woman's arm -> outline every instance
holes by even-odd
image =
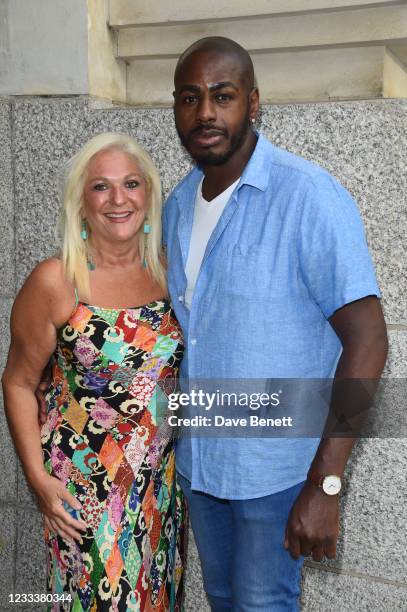
[[[64,537],[73,537],[80,539],[79,529],[86,529],[85,524],[72,518],[62,505],[64,500],[76,509],[80,509],[80,503],[67,491],[65,486],[60,480],[49,475],[44,467],[38,419],[38,408],[35,391],[40,381],[42,372],[55,349],[57,328],[68,319],[72,308],[72,297],[62,275],[61,264],[56,260],[48,260],[35,268],[20,291],[13,306],[11,318],[11,342],[7,364],[2,379],[5,402],[5,409],[15,446],[27,478],[38,498],[40,509],[44,514],[47,526]]]

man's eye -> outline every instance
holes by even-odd
[[[231,96],[228,94],[217,94],[216,99],[217,101],[222,102],[230,101],[231,100]]]
[[[103,183],[98,183],[93,186],[93,189],[97,191],[103,191],[107,189],[107,185]]]
[[[130,189],[135,189],[140,185],[139,181],[135,180],[131,180],[126,182],[126,187]]]
[[[191,95],[189,96],[184,97],[183,102],[186,104],[192,104],[197,101],[197,97]]]

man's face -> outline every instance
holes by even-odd
[[[174,102],[175,124],[182,143],[196,161],[204,165],[220,165],[226,162],[242,145],[250,133],[251,117],[256,115],[258,101],[257,90],[250,90],[242,77],[240,65],[232,55],[206,52],[197,52],[188,57],[183,63],[176,77],[175,83]]]

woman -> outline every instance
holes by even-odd
[[[48,557],[48,597],[52,610],[116,611],[137,610],[179,610],[182,591],[183,530],[185,519],[184,502],[175,481],[174,452],[166,417],[165,391],[171,390],[182,354],[182,336],[166,296],[165,275],[161,252],[161,191],[158,173],[147,153],[129,136],[107,133],[92,138],[69,163],[65,182],[61,256],[38,264],[18,294],[12,312],[12,341],[3,380],[7,414],[13,438],[28,480],[35,493],[44,518]],[[47,421],[39,430],[35,392],[44,368],[52,355],[53,367],[52,380],[47,397]]]

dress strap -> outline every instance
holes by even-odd
[[[75,309],[78,306],[79,302],[78,292],[76,286],[75,288]]]

